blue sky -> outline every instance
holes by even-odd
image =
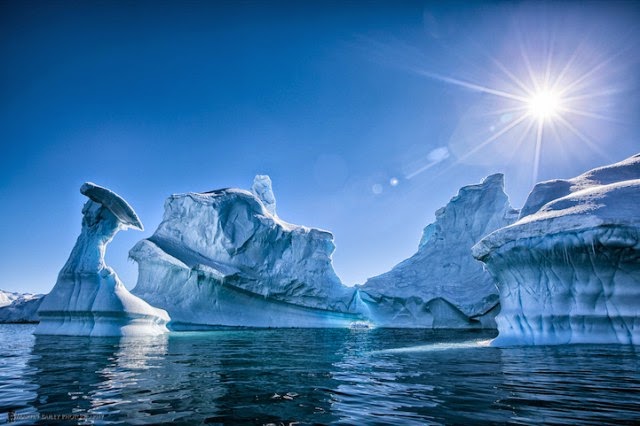
[[[462,185],[476,183],[489,173],[505,172],[507,191],[515,207],[521,206],[535,180],[570,177],[596,166],[620,160],[639,151],[640,6],[636,3],[440,2],[46,2],[0,2],[0,225],[1,290],[48,292],[79,234],[83,198],[78,189],[89,180],[118,192],[134,207],[147,229],[119,233],[109,248],[106,259],[131,289],[138,273],[126,254],[136,241],[151,234],[161,220],[164,200],[169,194],[234,186],[249,189],[255,173],[271,175],[281,217],[290,222],[328,229],[336,235],[335,270],[350,285],[383,272],[416,251],[422,228],[434,219],[434,211],[445,204]],[[536,86],[544,76],[570,92],[571,109],[552,125],[545,125],[536,151],[536,119],[527,116],[516,124],[522,101],[503,96]]]

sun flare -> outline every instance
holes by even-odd
[[[555,93],[551,91],[540,91],[529,98],[527,104],[529,114],[535,118],[542,120],[552,119],[558,115],[560,111],[560,97]]]
[[[515,55],[507,57],[508,62],[504,63],[496,57],[488,55],[490,68],[480,75],[467,74],[465,79],[433,72],[428,69],[412,66],[411,70],[424,77],[481,94],[462,116],[450,140],[454,161],[440,173],[465,162],[476,164],[495,163],[496,154],[509,163],[519,160],[523,152],[531,152],[532,157],[524,160],[532,166],[531,185],[538,183],[542,155],[544,150],[546,156],[565,155],[569,150],[568,146],[577,144],[602,157],[607,158],[607,152],[601,148],[599,139],[603,139],[599,122],[622,123],[613,111],[613,100],[623,92],[623,86],[619,87],[609,81],[618,72],[612,64],[621,53],[613,52],[603,55],[580,44],[566,51],[549,43],[539,46],[525,40],[524,34],[514,46]],[[407,175],[410,180],[432,166],[425,158],[424,165]]]

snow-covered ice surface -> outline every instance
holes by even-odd
[[[353,311],[354,289],[343,285],[333,269],[331,256],[335,248],[332,233],[323,230],[290,224],[280,219],[275,212],[276,203],[269,176],[260,175],[255,178],[251,192],[239,189],[224,189],[207,192],[172,195],[166,200],[163,220],[152,236],[137,243],[129,253],[139,266],[138,282],[133,293],[168,311],[172,318],[171,327],[175,329],[195,329],[213,326],[296,327],[344,327],[363,318]]]
[[[13,323],[38,322],[37,311],[44,295],[40,294],[25,293],[9,292],[0,290],[0,323]]]
[[[469,328],[495,328],[494,318],[499,309],[499,297],[494,279],[472,255],[471,247],[483,237],[495,230],[513,223],[517,218],[519,212],[511,207],[504,191],[504,178],[501,173],[486,177],[480,184],[465,186],[447,205],[436,212],[436,221],[425,228],[417,252],[388,272],[370,279],[359,289],[358,297],[364,313],[377,325],[398,327]]]
[[[500,333],[493,345],[534,344],[598,343],[640,344],[640,154],[615,164],[598,168],[572,179],[543,182],[536,185],[529,196],[517,222],[491,234],[474,246],[474,256],[484,262],[499,283],[501,312],[496,319]]]
[[[142,224],[133,210],[126,201],[112,191],[91,183],[85,183],[79,191],[90,199],[83,206],[82,229],[68,260],[60,272],[55,286],[42,302],[38,311],[40,322],[34,333],[42,335],[107,336],[130,336],[155,335],[167,332],[166,323],[170,320],[166,312],[151,306],[143,300],[129,293],[113,270],[104,263],[105,248],[119,230],[131,228],[142,230]]]
[[[18,293],[7,292],[2,290],[0,290],[0,307],[3,307],[8,305],[12,303],[19,295]]]
[[[0,308],[5,307],[11,304],[15,301],[22,298],[31,298],[36,295],[29,293],[22,293],[12,292],[0,290]]]

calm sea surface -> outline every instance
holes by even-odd
[[[314,329],[247,330],[173,333],[163,338],[136,340],[101,338],[33,337],[33,325],[0,325],[0,423],[13,419],[16,424],[203,424],[377,424],[381,425],[510,423],[515,424],[640,424],[640,348],[620,346],[575,346],[496,349],[485,345],[496,333],[379,329],[370,330]]]

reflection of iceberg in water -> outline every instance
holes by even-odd
[[[184,339],[182,335],[172,335],[166,348],[168,355],[159,358],[161,369],[149,370],[141,376],[146,382],[137,384],[146,392],[140,397],[147,400],[152,404],[151,409],[147,411],[152,417],[144,421],[151,423],[163,423],[179,421],[184,424],[200,424],[206,416],[216,415],[220,410],[217,403],[227,392],[227,386],[223,381],[223,370],[221,366],[220,355],[212,350],[203,350],[202,341],[197,338],[197,333],[184,333],[190,336]],[[206,340],[212,338],[203,333]],[[136,404],[132,404],[132,410],[136,409]],[[135,418],[140,417],[139,412]],[[160,381],[157,385],[153,382]]]
[[[51,336],[37,336],[29,364],[32,370],[33,382],[38,386],[37,395],[32,404],[41,416],[58,415],[68,415],[87,416],[88,420],[99,420],[108,417],[109,421],[127,421],[128,417],[139,419],[142,412],[147,414],[146,419],[151,422],[173,421],[176,413],[166,414],[171,411],[163,402],[157,402],[148,398],[149,389],[160,390],[167,381],[166,360],[168,337],[160,335],[141,338],[104,338],[66,337],[62,339]]]
[[[613,346],[574,346],[513,348],[471,347],[468,341],[492,339],[496,332],[466,332],[380,328],[372,329],[332,329],[222,330],[214,332],[175,332],[163,339],[127,340],[115,338],[68,338],[38,337],[33,348],[23,346],[22,384],[16,380],[12,398],[22,404],[0,409],[13,409],[19,414],[60,414],[95,415],[95,424],[258,424],[299,422],[303,424],[454,424],[609,423],[639,424],[640,394],[629,392],[640,387],[637,348]],[[8,349],[0,344],[0,363],[15,361],[3,358]],[[13,384],[0,377],[0,392]]]
[[[144,412],[159,408],[154,406],[153,402],[146,398],[140,396],[142,389],[158,388],[162,386],[162,376],[156,372],[162,369],[164,363],[163,358],[167,352],[167,335],[138,338],[125,337],[120,339],[115,349],[113,356],[109,358],[109,363],[97,372],[101,380],[93,385],[93,389],[88,396],[92,406],[90,413],[99,417],[106,416],[127,422],[127,417],[137,412]]]
[[[32,371],[32,379],[37,388],[37,396],[33,402],[36,411],[41,416],[49,416],[88,415],[93,406],[90,400],[90,396],[96,384],[103,380],[100,373],[112,360],[117,347],[118,339],[70,337],[61,338],[52,336],[36,336],[31,358],[29,363]]]
[[[156,424],[169,423],[177,421],[189,423],[202,421],[202,414],[194,411],[194,407],[206,407],[207,414],[217,414],[216,401],[227,393],[222,382],[220,360],[214,353],[208,352],[206,357],[198,356],[198,346],[202,341],[192,337],[186,339],[176,335],[171,341],[167,335],[141,337],[102,338],[37,336],[30,363],[31,377],[37,389],[37,394],[33,399],[33,412],[42,415],[70,415],[85,416],[91,421],[125,424],[135,423]]]

